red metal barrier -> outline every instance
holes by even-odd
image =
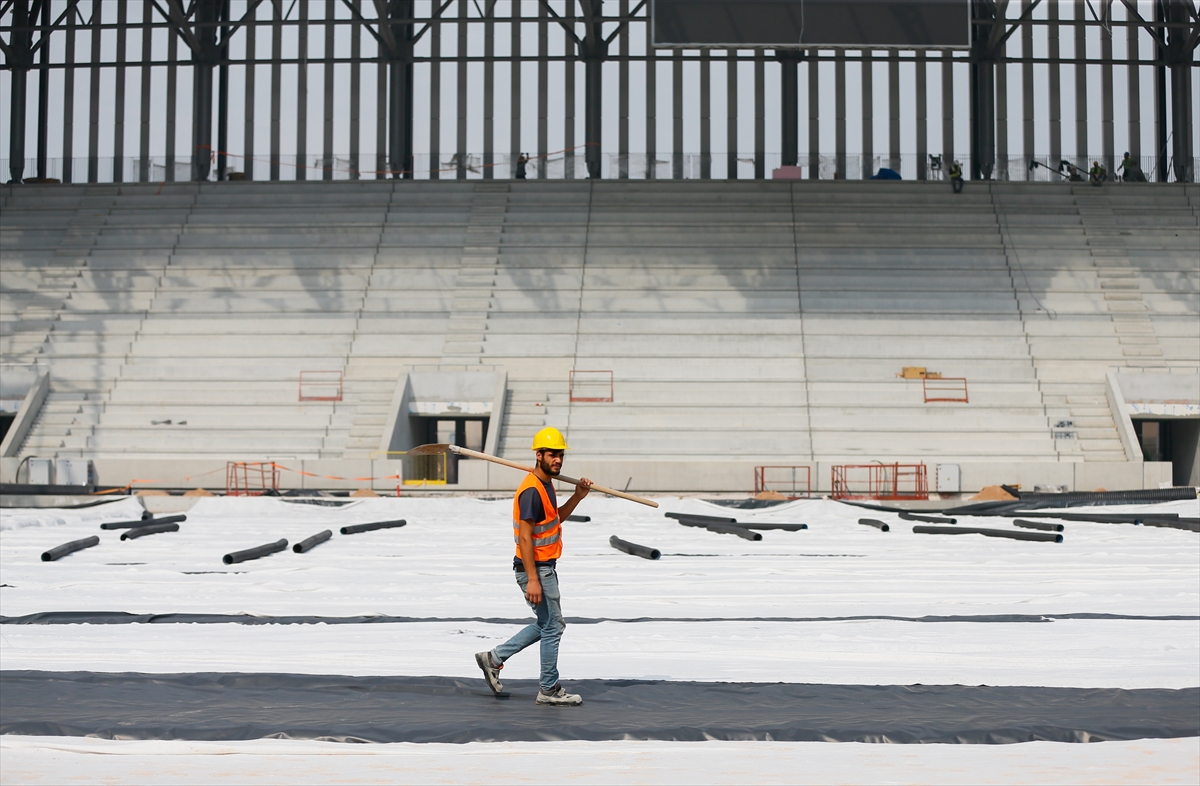
[[[928,489],[926,464],[893,464],[837,465],[832,467],[831,489],[833,499],[928,500]]]
[[[792,498],[807,497],[811,496],[811,466],[757,466],[755,470],[755,494],[767,491],[774,491],[788,496]]]
[[[272,462],[227,462],[226,473],[227,478],[226,487],[226,496],[260,496],[268,490],[278,491],[279,485],[279,466]]]
[[[299,401],[341,401],[343,397],[343,372],[339,370],[331,371],[307,370],[299,372]]]
[[[569,398],[571,402],[600,402],[607,403],[613,401],[613,372],[609,370],[570,370],[569,375]]]
[[[925,377],[923,381],[924,402],[945,402],[968,403],[968,390],[966,378],[933,378]]]

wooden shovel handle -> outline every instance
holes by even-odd
[[[462,447],[452,445],[448,448],[456,454],[488,461],[526,472],[533,472],[532,468],[494,456]],[[659,504],[651,500],[640,497],[597,484],[593,483],[591,488],[602,493],[652,507],[657,508]],[[568,484],[577,485],[580,480],[560,475],[553,479]]]

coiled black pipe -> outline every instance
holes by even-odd
[[[898,514],[901,519],[931,523],[956,524],[957,520],[953,518],[940,517],[934,516],[928,516],[911,513],[906,511],[903,511]]]
[[[1063,532],[1065,528],[1062,524],[1055,524],[1047,522],[1040,522],[1017,519],[1013,521],[1014,526],[1024,528],[1052,532]]]
[[[706,522],[724,524],[737,524],[736,519],[731,517],[719,517],[696,514],[667,512],[665,516],[676,520],[687,519]]]
[[[281,539],[275,542],[266,544],[252,548],[227,554],[222,558],[224,563],[228,565],[261,558],[286,549],[288,544],[287,539]]]
[[[342,535],[347,535],[388,528],[402,527],[406,525],[406,520],[396,520],[350,525],[343,527],[339,530]]]
[[[968,527],[923,526],[918,525],[913,528],[913,533],[924,534],[979,534],[988,537],[994,537],[1028,541],[1043,541],[1060,543],[1064,541],[1063,535],[1049,532],[1030,532]]]
[[[870,526],[877,528],[884,532],[889,532],[890,528],[888,524],[878,520],[866,518],[861,518],[858,520],[858,524]]]
[[[710,523],[702,526],[709,531],[724,534],[731,534],[752,541],[762,541],[762,534],[752,531],[740,526],[716,523]]]
[[[148,518],[134,521],[114,522],[101,523],[100,528],[104,530],[130,529],[159,524],[186,521],[186,514],[178,514],[159,518]]]
[[[330,539],[332,535],[331,531],[326,529],[294,545],[292,550],[296,553],[304,553],[310,550],[316,546]]]
[[[133,528],[122,534],[120,539],[123,541],[134,539],[149,535],[165,532],[174,532],[180,529],[179,524],[175,522],[158,522],[144,526]]]
[[[41,561],[46,562],[55,561],[71,553],[95,546],[100,542],[98,536],[92,536],[76,540],[55,547],[45,552],[41,555]]]
[[[621,539],[614,535],[610,537],[609,542],[612,547],[620,551],[636,556],[651,560],[657,560],[662,556],[659,550],[626,541]]]

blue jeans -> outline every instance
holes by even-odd
[[[542,591],[542,601],[537,604],[529,604],[536,614],[536,623],[527,626],[506,642],[496,647],[492,652],[492,657],[501,664],[514,655],[540,640],[541,668],[540,687],[547,692],[559,683],[557,664],[560,640],[566,624],[561,611],[561,597],[555,568],[540,565],[537,569]],[[528,575],[523,572],[515,572],[517,582],[524,594],[528,584]]]

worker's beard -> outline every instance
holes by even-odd
[[[559,476],[561,469],[561,464],[558,469],[554,467],[551,459],[547,458],[543,455],[538,458],[539,467],[547,476],[552,477]]]

